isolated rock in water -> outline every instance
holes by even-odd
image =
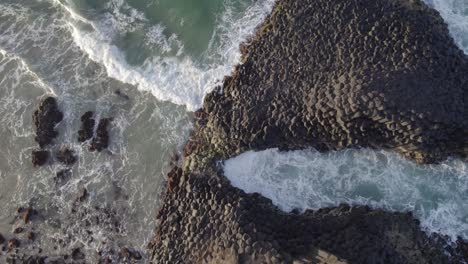
[[[35,167],[39,167],[45,165],[47,162],[49,158],[49,152],[45,150],[34,150],[32,153],[32,162]]]
[[[312,0],[300,1],[284,0],[277,3],[271,16],[267,19],[251,42],[244,46],[243,63],[237,67],[232,77],[226,78],[223,84],[205,97],[202,119],[197,122],[206,125],[200,139],[208,139],[207,144],[224,146],[213,153],[225,158],[249,149],[263,149],[277,147],[284,149],[314,147],[320,150],[332,150],[350,147],[392,148],[421,163],[437,162],[451,155],[466,156],[468,151],[468,108],[466,99],[468,90],[468,57],[457,47],[449,33],[447,26],[438,13],[420,1],[394,0],[354,0],[346,1]]]
[[[13,232],[15,234],[21,233],[25,230],[21,227],[18,227],[14,229]]]
[[[56,155],[57,160],[66,165],[69,166],[73,165],[77,160],[77,158],[74,151],[68,148],[64,147],[62,147],[58,152]]]
[[[5,239],[1,233],[0,234],[0,244],[3,244],[5,241]]]
[[[18,248],[20,245],[20,243],[18,239],[12,238],[14,239],[10,239],[8,242],[8,246],[7,244],[8,249],[11,249],[9,250],[16,248]]]
[[[55,128],[58,123],[62,121],[63,117],[63,113],[58,109],[57,103],[55,98],[51,97],[48,97],[42,101],[38,109],[34,112],[33,117],[33,122],[36,128],[36,135],[35,140],[39,145],[42,148],[51,143],[53,139],[58,136],[58,132],[55,131]]]
[[[109,138],[108,127],[110,123],[113,120],[110,118],[104,118],[99,121],[95,137],[93,138],[91,143],[90,150],[93,151],[97,150],[99,152],[107,148],[109,144]]]
[[[35,238],[35,234],[32,232],[28,232],[27,236],[28,240],[34,241]]]
[[[78,133],[78,140],[79,142],[83,142],[92,138],[95,124],[95,119],[93,119],[93,112],[89,111],[82,115],[81,120],[82,123],[81,128]]]

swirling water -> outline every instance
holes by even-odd
[[[120,248],[127,247],[140,251],[145,261],[145,249],[153,234],[155,218],[171,157],[179,153],[192,127],[192,115],[190,111],[200,107],[204,94],[229,72],[239,59],[238,44],[247,38],[273,5],[270,0],[202,1],[193,2],[166,0],[104,0],[100,1],[88,0],[0,0],[0,136],[0,233],[7,238],[18,237],[29,254],[39,254],[40,250],[51,258],[71,253],[74,248],[82,248],[88,263],[97,263],[98,253],[116,259]],[[54,150],[64,145],[73,149],[80,158],[65,182],[55,183],[56,173],[66,167],[54,161],[42,168],[33,168],[31,161],[31,151],[37,148],[31,117],[41,98],[48,95],[56,96],[66,118],[57,126],[60,136],[55,141]],[[110,128],[111,140],[108,151],[97,153],[89,152],[86,146],[77,142],[77,132],[80,126],[80,116],[91,109],[100,117],[114,117]],[[20,207],[32,207],[38,211],[31,224],[24,224],[18,219],[16,210]],[[32,230],[37,234],[35,243],[26,240],[26,233]],[[85,188],[90,195],[81,203],[75,202]],[[27,230],[17,236],[11,233],[19,225]],[[4,255],[0,255],[0,263],[5,262]],[[126,96],[116,95],[117,89]]]
[[[34,229],[38,240],[34,243],[26,242],[24,233],[19,235],[23,242],[22,246],[34,254],[41,248],[49,256],[68,254],[76,247],[85,248],[87,262],[96,263],[97,251],[115,258],[115,251],[124,246],[140,250],[144,256],[146,245],[150,240],[170,157],[179,152],[192,127],[191,112],[201,106],[203,96],[240,61],[239,44],[247,38],[272,8],[274,0],[205,0],[195,1],[173,0],[0,0],[0,145],[0,232],[7,238],[13,237],[12,230],[21,224],[16,218],[16,208],[30,206],[38,210],[39,214],[25,229]],[[60,134],[55,148],[65,145],[75,150],[79,158],[68,181],[57,185],[53,177],[64,167],[56,162],[39,169],[31,166],[31,151],[37,147],[33,139],[32,114],[40,99],[47,95],[57,96],[66,119],[57,128]],[[91,153],[76,140],[80,114],[90,110],[102,117],[113,116],[109,152]],[[467,4],[465,0],[426,0],[440,11],[447,22],[456,41],[466,52],[468,48]],[[74,202],[85,187],[89,193],[89,198],[78,205]],[[310,153],[296,153],[307,164]],[[297,177],[294,165],[285,177]],[[115,94],[116,89],[129,96],[129,100]],[[330,205],[343,198],[323,195],[331,199]],[[315,153],[319,159],[334,159],[330,156]],[[445,165],[455,171],[454,165],[462,166],[456,162]],[[369,157],[378,154],[370,151]],[[347,158],[337,155],[344,162]],[[258,172],[259,182],[263,173]],[[430,168],[428,174],[434,175]],[[244,162],[241,166],[250,166]]]

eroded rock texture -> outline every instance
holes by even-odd
[[[54,129],[58,123],[62,121],[63,117],[63,113],[59,110],[56,99],[52,97],[47,97],[40,104],[38,109],[34,112],[33,117],[33,122],[36,128],[36,135],[35,140],[41,148],[43,148],[51,143],[58,136],[58,132]]]
[[[460,254],[449,247],[454,256],[450,257],[444,254],[445,243],[437,234],[430,238],[422,231],[417,220],[408,214],[398,213],[390,213],[365,207],[352,207],[345,205],[335,208],[326,208],[316,211],[308,211],[303,214],[285,213],[275,208],[269,200],[256,194],[248,195],[232,186],[214,171],[206,172],[202,175],[188,174],[177,168],[170,173],[169,188],[164,205],[158,216],[158,225],[155,238],[149,247],[149,263],[360,263],[462,263]]]
[[[467,119],[468,59],[455,45],[438,13],[417,0],[280,0],[252,40],[243,47],[243,62],[223,84],[207,96],[203,108],[195,113],[196,128],[185,148],[182,168],[174,167],[168,176],[167,194],[158,217],[156,235],[149,248],[149,262],[154,263],[462,263],[468,259],[463,241],[457,249],[447,245],[443,238],[436,234],[429,236],[422,231],[418,221],[408,214],[387,212],[361,207],[342,206],[314,211],[284,213],[274,207],[270,201],[258,195],[249,195],[231,186],[215,163],[247,150],[268,148],[295,149],[314,147],[324,151],[349,147],[392,148],[421,163],[436,162],[450,155],[467,156]]]
[[[238,66],[233,76],[226,78],[224,84],[206,97],[204,108],[200,114],[203,124],[199,139],[208,145],[219,145],[214,151],[223,157],[230,157],[233,153],[248,149],[316,147],[325,150],[358,147],[392,148],[419,162],[434,162],[456,154],[465,156],[468,151],[468,109],[466,105],[468,86],[468,58],[454,43],[444,22],[437,12],[429,8],[420,1],[394,0],[363,0],[337,1],[319,0],[315,1],[280,1],[257,35],[244,49],[243,65]]]

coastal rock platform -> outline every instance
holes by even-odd
[[[324,151],[355,147],[364,147],[392,149],[419,163],[434,163],[455,155],[466,159],[468,118],[466,103],[468,86],[468,58],[454,43],[443,20],[437,12],[418,0],[303,0],[279,0],[254,37],[241,47],[243,53],[242,64],[206,97],[203,108],[195,113],[196,127],[185,148],[183,162],[169,172],[164,204],[159,213],[155,237],[148,249],[149,263],[462,263],[468,260],[467,246],[462,240],[449,245],[443,236],[423,232],[418,221],[409,213],[387,212],[366,207],[342,206],[303,212],[282,212],[267,199],[258,194],[248,194],[231,186],[217,163],[248,150],[259,150],[276,147],[286,151],[312,147]]]

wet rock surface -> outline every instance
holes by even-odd
[[[454,44],[440,15],[419,1],[387,0],[352,0],[348,1],[308,0],[302,1],[280,0],[252,40],[243,47],[243,62],[223,84],[205,98],[204,108],[195,113],[196,127],[184,150],[184,160],[181,167],[174,166],[168,175],[166,195],[160,211],[154,239],[148,248],[149,263],[463,263],[467,261],[465,241],[449,245],[443,236],[423,233],[419,222],[409,213],[390,212],[346,205],[312,211],[287,213],[279,210],[267,199],[257,194],[248,194],[230,185],[216,162],[249,150],[276,147],[285,150],[313,147],[323,151],[353,147],[391,148],[420,163],[437,162],[451,155],[467,156],[467,109],[465,102],[468,80],[468,59]]]
[[[49,157],[49,151],[45,150],[34,150],[32,153],[32,162],[35,167],[40,167],[45,165],[46,164],[47,164]]]
[[[92,138],[95,124],[95,120],[93,117],[93,112],[89,111],[87,112],[81,116],[81,121],[82,123],[81,128],[78,132],[78,140],[79,142],[83,142]]]
[[[193,140],[204,141],[203,146],[210,146],[211,154],[225,158],[249,149],[263,149],[275,147],[282,149],[313,147],[322,150],[333,150],[351,147],[368,147],[393,149],[420,163],[437,162],[453,154],[465,157],[468,152],[468,109],[466,102],[468,88],[468,58],[455,44],[449,33],[446,25],[440,15],[420,1],[392,0],[378,0],[322,1],[279,1],[272,14],[262,26],[252,41],[244,46],[243,63],[237,67],[233,76],[225,78],[224,84],[206,96],[203,109],[198,113],[200,128]]]
[[[36,135],[35,140],[39,145],[42,148],[52,143],[53,139],[54,139],[58,136],[58,132],[55,129],[56,125],[63,120],[63,113],[58,109],[57,100],[53,97],[46,97],[40,104],[38,109],[34,112],[33,117],[33,122],[36,128]]]
[[[96,123],[93,112],[89,111],[84,114],[81,118],[82,123],[81,128],[78,133],[78,142],[84,142],[89,140],[90,142],[89,151],[96,151],[100,152],[108,147],[109,143],[109,135],[108,128],[113,118],[104,118],[100,119],[97,126],[96,131],[94,131]]]
[[[96,151],[100,152],[108,147],[109,143],[109,135],[108,128],[112,120],[112,118],[103,118],[99,121],[95,137],[92,139],[90,147],[90,151]]]

